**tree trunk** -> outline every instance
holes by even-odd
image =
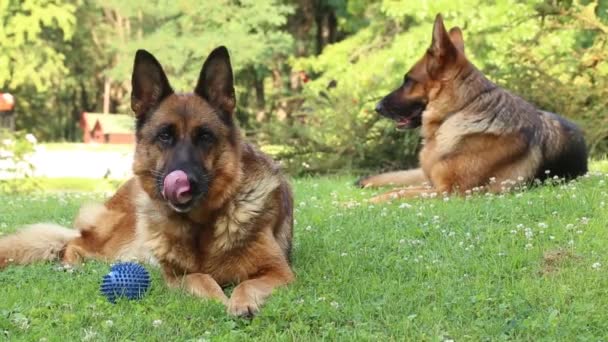
[[[315,19],[316,23],[316,51],[317,55],[321,53],[324,47],[329,44],[333,43],[337,41],[337,18],[334,9],[330,7],[317,8]]]
[[[110,78],[106,76],[104,80],[104,87],[103,108],[103,113],[109,113],[110,109],[110,98],[111,86],[111,82]]]
[[[257,70],[256,72],[255,67],[251,67],[251,71],[252,79],[254,83],[255,94],[256,96],[256,101],[257,109],[262,110],[265,108],[265,100],[264,81],[264,77],[258,75]]]

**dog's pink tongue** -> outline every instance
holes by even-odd
[[[163,187],[163,196],[168,200],[174,203],[184,204],[191,200],[192,196],[190,186],[187,175],[184,171],[177,170],[170,173],[165,177]]]

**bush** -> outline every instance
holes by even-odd
[[[34,166],[27,158],[35,151],[36,139],[33,135],[23,132],[12,132],[4,129],[0,129],[0,192],[19,192],[32,190],[37,186],[31,177],[34,170]]]

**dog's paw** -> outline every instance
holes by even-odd
[[[228,313],[234,316],[246,318],[251,318],[257,314],[260,308],[259,305],[255,299],[245,293],[240,292],[233,294],[228,303],[227,309]]]
[[[241,284],[235,288],[228,302],[228,313],[235,316],[251,318],[260,311],[260,303],[256,298],[255,294],[248,290],[249,288]]]
[[[358,179],[354,182],[354,186],[361,188],[365,188],[371,186],[370,179],[372,177],[368,176],[364,176]]]

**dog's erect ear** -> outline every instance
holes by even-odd
[[[441,14],[437,14],[434,25],[431,46],[428,51],[431,57],[431,60],[427,67],[429,73],[433,78],[440,77],[441,72],[452,62],[456,60],[458,56],[458,50],[454,44],[445,28]]]
[[[165,98],[173,93],[173,91],[163,70],[161,65],[152,54],[144,50],[137,50],[135,57],[132,79],[131,107],[138,118],[142,118],[149,110],[157,106]]]
[[[462,32],[460,28],[458,27],[454,27],[450,29],[449,33],[450,39],[454,45],[460,52],[464,53],[464,42]]]
[[[195,89],[195,93],[202,97],[212,105],[221,110],[226,119],[230,118],[236,106],[235,92],[233,82],[233,74],[228,51],[224,46],[220,46],[212,51],[203,65],[198,82]]]

